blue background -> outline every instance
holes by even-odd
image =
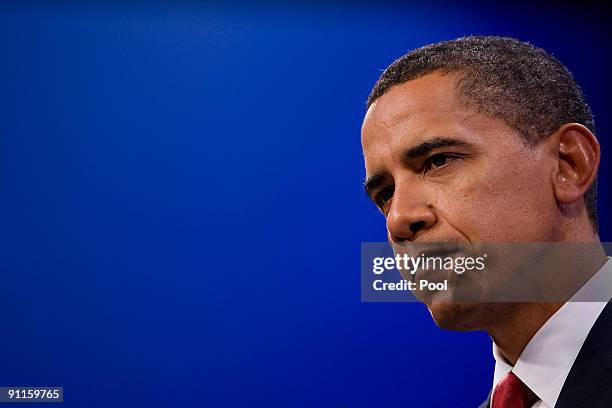
[[[362,194],[363,166],[359,138],[365,99],[382,69],[409,49],[432,42],[470,34],[512,35],[552,51],[576,74],[594,110],[604,157],[600,174],[600,215],[603,240],[610,240],[609,153],[611,73],[609,17],[601,10],[554,4],[547,6],[432,3],[429,7],[386,2],[348,4],[219,4],[143,2],[80,5],[66,3],[0,7],[0,119],[0,316],[0,385],[63,385],[66,406],[111,407],[128,406],[474,407],[487,395],[492,379],[491,343],[485,333],[453,333],[437,329],[424,306],[416,304],[369,304],[360,302],[359,255],[361,241],[385,241],[384,220]]]

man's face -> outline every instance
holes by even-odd
[[[464,106],[455,95],[455,75],[434,73],[392,87],[369,107],[362,128],[362,142],[366,171],[366,191],[385,216],[389,240],[395,242],[456,242],[465,243],[494,242],[555,241],[558,211],[551,181],[556,162],[552,151],[545,142],[531,148],[525,145],[519,133],[500,120],[486,116]],[[457,328],[472,328],[465,318],[468,311],[478,309],[478,304],[427,304],[438,325]]]

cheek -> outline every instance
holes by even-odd
[[[547,241],[552,236],[554,223],[552,209],[555,204],[552,188],[546,182],[545,173],[534,168],[533,163],[523,164],[506,162],[494,169],[484,169],[484,171],[459,178],[452,186],[440,190],[439,205],[445,219],[451,227],[467,237],[471,241],[499,241],[503,242],[518,241]]]

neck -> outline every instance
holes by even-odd
[[[545,303],[524,303],[502,304],[498,306],[507,310],[500,310],[496,320],[504,323],[495,325],[488,329],[489,334],[508,363],[514,366],[527,344],[535,334],[543,325],[563,304],[563,302],[549,302]]]
[[[545,324],[548,319],[562,307],[565,302],[557,299],[548,301],[515,303],[499,303],[494,306],[494,319],[490,320],[486,330],[492,338],[503,356],[513,367],[526,346],[540,328]],[[601,244],[593,242],[594,245],[561,247],[556,253],[556,268],[545,267],[539,271],[547,270],[552,271],[556,274],[554,278],[559,283],[562,289],[575,288],[562,299],[568,299],[594,275],[605,263],[606,255]],[[547,279],[551,287],[555,286],[549,278],[553,278],[551,275]],[[561,290],[551,292],[560,295]],[[576,264],[573,260],[581,260]]]

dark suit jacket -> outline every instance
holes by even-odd
[[[608,303],[590,331],[572,367],[564,384],[557,402],[554,408],[612,408],[612,304]],[[490,405],[491,391],[487,399],[482,403],[479,408],[488,408]]]

